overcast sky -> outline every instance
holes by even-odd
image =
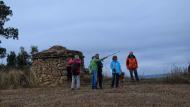
[[[47,0],[4,0],[6,4],[10,6],[13,11],[13,16],[10,21],[5,25],[19,28],[19,40],[2,40],[2,46],[6,47],[9,51],[12,50],[18,51],[20,46],[25,46],[29,51],[30,45],[37,45],[40,51],[55,45],[61,45],[71,49],[81,50],[85,56],[85,64],[88,65],[90,59],[95,53],[99,53],[103,56],[118,50],[122,52],[118,54],[120,63],[121,62],[123,71],[127,71],[125,65],[126,56],[131,49],[138,58],[140,68],[138,73],[146,75],[151,74],[167,73],[172,64],[187,65],[190,60],[190,0]],[[111,57],[104,62],[105,66],[108,70]]]

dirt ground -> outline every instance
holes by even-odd
[[[175,85],[167,84],[156,84],[134,83],[126,83],[124,86],[117,89],[112,89],[111,90],[110,85],[105,85],[103,90],[97,89],[99,90],[92,90],[89,85],[81,86],[81,90],[73,90],[75,91],[70,90],[69,86],[56,87],[52,88],[35,88],[29,89],[0,90],[0,107],[190,107],[190,84],[173,84]]]

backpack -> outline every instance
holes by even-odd
[[[78,75],[79,71],[78,71],[80,67],[80,64],[76,61],[74,60],[71,66],[72,70],[71,68],[72,72],[73,75]]]

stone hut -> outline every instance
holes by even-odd
[[[53,46],[47,50],[40,52],[34,54],[33,57],[32,70],[39,80],[40,84],[40,85],[45,86],[55,86],[59,84],[63,84],[65,82],[67,78],[66,65],[66,59],[69,57],[74,57],[74,55],[79,55],[80,58],[82,62],[81,71],[85,70],[84,69],[84,57],[82,53],[83,52],[72,50],[66,49],[65,47],[59,46]]]

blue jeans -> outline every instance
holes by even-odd
[[[78,75],[72,75],[72,79],[71,86],[72,89],[76,89],[74,88],[79,89],[80,87],[80,76]]]
[[[139,80],[139,79],[138,75],[137,70],[130,70],[131,81],[132,80],[134,80],[133,72],[135,74],[135,78],[138,82]]]
[[[115,83],[116,84],[116,88],[119,87],[119,79],[120,75],[117,73],[112,73],[112,83],[111,87],[114,88]]]
[[[97,71],[92,71],[92,89],[96,89],[97,87]]]

